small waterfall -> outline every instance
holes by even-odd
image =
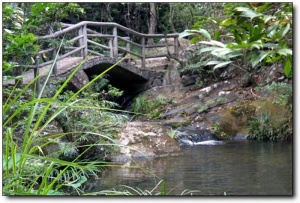
[[[189,146],[200,145],[218,145],[223,144],[223,142],[218,140],[215,135],[211,132],[207,130],[196,131],[192,130],[186,130],[184,131],[179,131],[178,135],[176,139],[180,144],[181,145]]]

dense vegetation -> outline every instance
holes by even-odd
[[[283,63],[284,72],[287,78],[292,78],[292,3],[259,3],[255,4],[239,3],[98,3],[3,3],[3,62],[2,66],[3,80],[21,78],[17,76],[19,64],[32,64],[34,56],[43,45],[36,42],[37,37],[54,32],[61,28],[60,22],[71,23],[76,23],[83,20],[109,22],[115,22],[142,33],[154,32],[159,33],[182,32],[181,37],[191,36],[191,42],[204,45],[195,54],[193,60],[182,69],[202,72],[213,72],[217,69],[226,67],[230,64],[252,76],[256,71],[263,71],[266,66],[273,63]],[[106,100],[107,95],[116,98],[122,95],[121,91],[109,85],[102,77],[104,73],[94,77],[87,85],[77,92],[70,92],[65,89],[74,73],[64,81],[60,81],[56,87],[57,91],[48,93],[46,87],[47,80],[43,85],[41,93],[37,94],[34,88],[30,88],[35,81],[25,87],[13,86],[15,87],[3,86],[2,110],[3,114],[3,195],[61,195],[66,194],[65,188],[71,188],[79,194],[83,194],[79,187],[87,180],[88,175],[95,175],[107,165],[106,158],[115,152],[117,145],[114,141],[121,126],[129,118],[113,111],[118,106],[115,102]],[[160,108],[169,102],[166,98],[160,97],[150,102],[144,97],[138,97],[133,103],[131,111],[146,114],[148,119],[161,119]],[[269,128],[270,115],[262,115],[250,122],[254,129],[262,129],[252,131],[253,139],[276,139],[273,135],[276,130],[291,132],[291,126],[285,126],[281,129]],[[284,85],[278,86],[269,86],[280,91],[277,96],[283,100],[277,100],[281,105],[286,106],[292,111],[291,100],[292,91]],[[112,191],[100,194],[131,195],[128,191],[123,192]],[[156,194],[167,194],[165,182],[159,182],[161,186],[161,192]],[[50,43],[60,48],[64,41],[54,41]],[[94,152],[98,153],[99,157],[89,157]],[[140,195],[153,193],[139,191]],[[57,126],[61,127],[63,131],[57,132]],[[205,52],[206,57],[201,58]]]

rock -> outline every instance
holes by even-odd
[[[162,86],[162,80],[157,78],[155,79],[154,80],[152,84],[153,87]]]
[[[196,80],[196,78],[194,76],[190,75],[183,75],[181,78],[182,82],[180,82],[184,85],[182,86],[187,86],[195,84]]]
[[[165,156],[170,155],[174,155],[179,154],[181,150],[176,141],[168,135],[167,131],[168,129],[161,124],[156,122],[129,122],[123,129],[120,134],[120,138],[117,142],[121,145],[120,150],[117,154],[111,157],[111,161],[125,162],[131,159],[140,158],[149,158]]]
[[[70,82],[79,90],[80,89],[86,84],[89,82],[89,79],[87,75],[83,70],[79,70],[72,78]]]

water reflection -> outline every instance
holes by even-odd
[[[128,163],[123,167],[109,169],[103,173],[101,179],[92,190],[95,191],[115,188],[119,185],[126,185],[144,190],[152,190],[159,180],[157,177],[161,178],[166,181],[167,190],[172,190],[169,195],[178,195],[186,189],[195,190],[200,190],[192,195],[224,195],[225,192],[228,195],[292,195],[293,186],[292,155],[292,143],[270,143],[243,141],[229,141],[222,145],[202,145],[183,148],[184,155],[177,157],[169,157],[137,161],[138,165],[145,170],[137,168],[129,168],[137,164],[133,162]]]

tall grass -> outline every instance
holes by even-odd
[[[81,156],[83,156],[88,150],[94,146],[93,144],[85,146],[85,150],[81,153],[72,161],[65,161],[55,157],[46,156],[43,152],[44,148],[71,132],[65,133],[58,133],[54,135],[44,136],[43,133],[53,120],[67,109],[72,107],[77,108],[90,108],[87,106],[76,106],[80,99],[76,99],[77,95],[106,73],[117,65],[121,60],[93,79],[73,95],[65,102],[60,102],[57,98],[62,92],[76,72],[77,72],[88,57],[81,62],[60,87],[52,98],[42,98],[43,93],[49,80],[58,56],[57,54],[44,83],[42,85],[41,90],[38,94],[34,88],[32,97],[26,102],[19,105],[18,104],[27,90],[33,85],[39,76],[38,76],[27,85],[17,92],[17,88],[13,88],[3,105],[3,132],[4,136],[3,147],[3,195],[63,195],[60,189],[64,187],[70,187],[78,191],[78,186],[85,182],[87,175],[96,175],[106,163],[101,161],[83,162],[79,162]],[[111,145],[117,145],[114,140],[109,137],[99,133],[87,132],[75,132],[81,134],[92,134],[101,137],[111,142]],[[16,129],[23,128],[21,140],[16,139]],[[20,121],[20,115],[25,113],[24,121]],[[57,107],[53,113],[51,112],[53,105]],[[18,107],[12,113],[11,108]]]

